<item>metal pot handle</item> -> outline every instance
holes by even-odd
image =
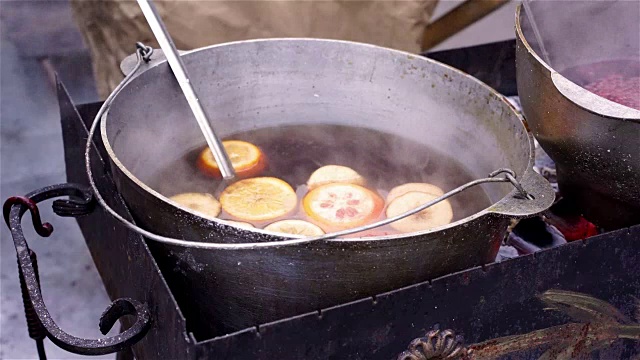
[[[58,216],[75,217],[86,215],[93,211],[95,203],[91,190],[77,184],[61,184],[46,187],[32,192],[24,196],[14,196],[6,200],[3,207],[3,213],[6,224],[9,226],[17,253],[23,297],[30,336],[36,340],[40,357],[45,359],[42,341],[45,336],[62,349],[78,354],[87,355],[99,355],[117,352],[130,347],[142,339],[149,330],[151,323],[148,305],[129,298],[116,299],[105,310],[100,317],[99,328],[103,334],[107,334],[117,320],[126,315],[134,316],[136,320],[130,328],[115,336],[98,339],[86,339],[73,336],[63,331],[53,320],[46,307],[41,294],[35,254],[28,246],[21,225],[22,217],[28,209],[31,213],[32,223],[37,233],[43,237],[47,237],[54,231],[51,224],[41,222],[37,203],[54,197],[69,196],[68,200],[55,200],[53,204],[54,211]]]
[[[149,57],[149,60],[142,64],[133,77],[136,77],[159,64],[164,62],[167,60],[162,49],[153,49],[153,57]],[[120,69],[124,76],[129,75],[133,71],[137,64],[138,53],[134,53],[124,58],[120,64]],[[188,53],[188,51],[177,50],[180,55]]]
[[[530,167],[525,172],[520,180],[521,186],[527,189],[530,196],[528,199],[521,196],[519,191],[515,190],[513,191],[503,199],[490,207],[488,211],[502,216],[514,218],[523,218],[532,216],[546,210],[552,205],[555,200],[555,193],[553,189],[545,178]]]

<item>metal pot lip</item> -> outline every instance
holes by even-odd
[[[552,72],[555,72],[533,49],[528,42],[522,31],[521,22],[520,20],[523,7],[523,5],[519,4],[516,9],[515,19],[515,23],[516,37],[525,47],[530,54],[548,71],[550,76]]]
[[[534,146],[533,135],[525,124],[523,117],[505,97],[489,86],[478,79],[456,68],[422,56],[399,50],[391,49],[375,45],[349,41],[328,39],[302,38],[269,38],[267,39],[260,39],[239,41],[217,44],[184,52],[183,55],[194,53],[220,47],[246,43],[290,41],[301,42],[315,41],[329,43],[338,43],[379,49],[392,52],[409,59],[419,59],[448,69],[453,72],[457,73],[487,90],[496,100],[501,102],[509,108],[514,116],[518,119],[527,136],[529,147],[529,157],[525,172],[518,176],[523,177],[526,172],[533,171],[534,157]],[[330,242],[351,243],[391,240],[398,240],[422,236],[449,230],[482,217],[492,215],[500,215],[490,209],[496,204],[502,202],[511,197],[514,190],[491,204],[484,209],[474,214],[443,226],[437,227],[422,231],[394,235],[354,238],[338,238],[326,240]],[[111,160],[125,176],[140,188],[153,196],[170,205],[194,216],[202,217],[154,190],[139,179],[125,167],[116,155],[109,141],[106,128],[110,109],[106,110],[101,120],[100,129],[103,145]],[[278,233],[267,231],[258,228],[244,229],[235,227],[237,232],[246,232],[248,238],[252,234],[258,233],[282,240],[300,238],[304,236],[291,236],[285,237]],[[215,224],[225,226],[230,226],[223,219],[203,218]],[[163,60],[151,66],[152,68],[167,61]],[[131,85],[135,79],[127,86]]]
[[[592,93],[571,81],[555,70],[548,64],[535,52],[522,32],[521,20],[521,16],[523,9],[523,4],[518,4],[516,11],[515,19],[516,39],[523,45],[527,51],[543,68],[546,72],[546,76],[550,78],[557,90],[565,97],[575,105],[592,114],[614,120],[627,122],[640,123],[640,110],[634,109],[614,102]],[[582,96],[587,96],[587,99],[581,99]],[[601,109],[599,112],[595,107]],[[579,95],[572,95],[579,92]]]

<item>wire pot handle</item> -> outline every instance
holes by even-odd
[[[93,137],[103,115],[115,97],[130,81],[139,69],[143,62],[149,62],[153,49],[141,43],[137,43],[137,63],[130,72],[114,90],[105,101],[96,115],[89,131],[85,151],[85,166],[91,188],[98,203],[113,217],[128,228],[151,240],[170,245],[203,249],[235,250],[252,249],[305,244],[313,242],[333,239],[339,237],[373,229],[402,219],[415,214],[471,187],[485,183],[511,183],[517,190],[521,198],[534,199],[523,188],[513,171],[506,168],[502,168],[490,173],[488,177],[474,180],[452,190],[439,197],[405,213],[370,224],[359,227],[331,233],[316,237],[296,238],[277,241],[246,243],[219,243],[185,240],[167,237],[153,233],[138,226],[123,217],[119,214],[106,203],[95,183],[91,167],[90,151]]]

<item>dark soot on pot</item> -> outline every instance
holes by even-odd
[[[368,129],[333,125],[295,125],[259,129],[235,134],[224,139],[244,140],[259,146],[268,160],[268,167],[261,176],[271,176],[283,179],[295,189],[300,199],[307,193],[306,182],[313,171],[325,165],[341,165],[353,168],[367,180],[367,187],[376,190],[384,199],[392,187],[412,182],[427,182],[438,186],[446,192],[474,179],[464,167],[455,159],[423,144],[394,135]],[[175,162],[167,164],[147,184],[167,197],[186,192],[208,192],[218,197],[219,182],[201,173],[196,166],[197,157],[205,145],[201,144]],[[491,202],[482,187],[473,187],[449,199],[452,205],[455,221],[474,214],[490,206]],[[218,216],[222,219],[231,219],[223,212]],[[302,218],[300,212],[287,218]],[[261,228],[267,224],[253,224]]]

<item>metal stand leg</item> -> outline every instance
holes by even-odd
[[[117,352],[116,356],[116,360],[134,360],[135,358],[133,353],[130,348],[127,348],[127,349]]]
[[[135,357],[131,348],[132,347],[130,347],[116,353],[116,360],[133,360],[136,358]],[[121,333],[125,330],[123,325],[121,325],[120,329],[120,333]]]
[[[36,341],[39,359],[42,360],[47,360],[44,344],[44,340],[46,337],[46,330],[45,330],[36,314],[29,296],[24,276],[21,270],[19,270],[19,276],[26,319],[29,336]],[[31,260],[34,271],[35,277],[38,286],[39,288],[39,277],[36,254],[29,248],[29,256]]]

